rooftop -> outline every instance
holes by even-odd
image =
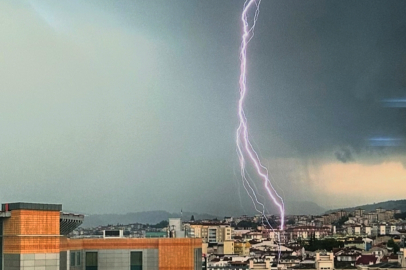
[[[369,268],[387,268],[385,269],[390,268],[402,268],[398,262],[388,263],[389,262],[385,262],[381,263],[372,265],[369,265]]]
[[[14,203],[6,203],[2,204],[2,211],[23,210],[34,210],[53,211],[61,211],[62,209],[62,204],[53,204],[35,203],[18,202]]]

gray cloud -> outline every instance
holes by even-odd
[[[354,161],[353,154],[352,156],[352,151],[348,148],[344,148],[339,150],[335,152],[334,153],[335,157],[340,161],[344,163]]]
[[[367,140],[372,137],[399,137],[404,138],[406,129],[403,124],[406,114],[406,110],[383,107],[381,102],[383,98],[404,96],[403,88],[406,63],[405,53],[402,45],[406,35],[405,20],[402,15],[405,10],[405,4],[397,0],[390,5],[382,2],[315,2],[309,1],[300,5],[295,5],[289,1],[282,5],[274,2],[264,5],[261,11],[268,15],[262,17],[257,29],[258,36],[264,37],[254,39],[253,58],[253,78],[251,78],[253,88],[260,89],[249,105],[257,134],[264,134],[268,129],[305,156],[317,156],[334,153],[334,149],[343,145],[358,150],[367,148]],[[404,152],[403,147],[398,150]],[[262,77],[265,72],[268,76]]]
[[[243,1],[188,1],[184,0],[130,1],[10,1],[0,2],[0,74],[1,88],[0,111],[0,152],[2,199],[8,201],[55,201],[63,203],[69,209],[90,212],[120,212],[162,209],[172,211],[182,208],[186,211],[211,211],[215,214],[237,213],[251,211],[249,198],[238,195],[238,173],[235,149],[236,109],[239,70],[240,14]],[[375,164],[387,160],[400,160],[405,149],[398,147],[375,153],[367,143],[371,137],[394,137],[405,140],[405,109],[381,106],[383,99],[404,97],[406,58],[404,47],[406,39],[406,3],[402,1],[311,1],[301,2],[289,1],[263,1],[255,36],[249,47],[249,88],[246,109],[252,137],[264,160],[286,160],[270,164],[277,183],[284,192],[287,201],[302,198],[317,197],[309,180],[306,164],[321,164],[337,158],[349,162],[369,162],[368,155],[373,155]]]

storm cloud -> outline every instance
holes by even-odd
[[[98,213],[158,210],[204,212],[221,215],[236,214],[252,211],[251,203],[241,185],[235,146],[235,132],[238,123],[237,114],[240,34],[242,1],[156,0],[152,1],[108,0],[77,1],[4,0],[0,4],[0,136],[0,180],[2,201],[60,202],[69,210]],[[348,166],[364,171],[371,165],[378,176],[394,167],[401,178],[404,172],[397,164],[404,162],[405,147],[403,143],[391,147],[371,145],[371,138],[394,138],[402,142],[406,136],[406,109],[401,106],[385,106],[384,100],[406,98],[406,16],[406,1],[288,1],[262,1],[260,14],[254,38],[248,47],[248,88],[246,114],[255,146],[269,167],[274,181],[287,200],[315,201],[323,206],[370,202],[371,196],[359,196],[355,199],[338,196],[326,202],[327,195],[320,195],[321,187],[337,179],[326,170]],[[389,191],[379,195],[382,200],[395,196]],[[349,179],[360,177],[367,174],[359,173],[354,175],[342,174]],[[335,185],[343,190],[349,186]]]

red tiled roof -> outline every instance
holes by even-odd
[[[370,263],[375,264],[377,260],[377,258],[373,255],[362,255],[361,257],[357,259],[356,264],[357,265],[369,265]]]

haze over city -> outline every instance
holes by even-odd
[[[118,1],[97,0],[81,1],[2,0],[0,4],[0,79],[1,85],[0,112],[0,180],[2,201],[62,202],[65,209],[90,213],[120,213],[153,210],[204,212],[217,215],[253,213],[252,203],[242,187],[236,150],[237,104],[239,91],[241,4],[233,0],[223,1],[171,0],[137,1],[122,0]],[[406,1],[283,1],[262,1],[259,19],[248,52],[248,84],[250,90],[245,108],[253,141],[287,205],[307,201],[314,202],[324,208],[336,208],[404,198],[405,183],[406,55],[404,48],[406,40]]]

